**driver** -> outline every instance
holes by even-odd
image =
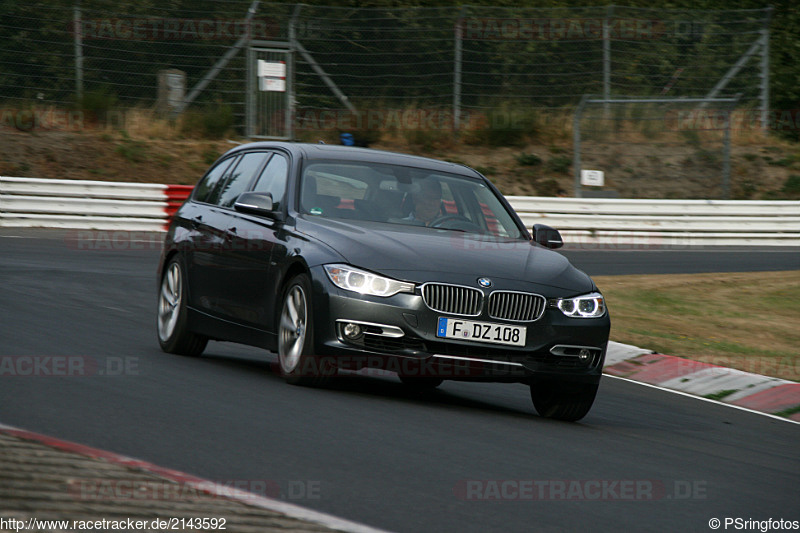
[[[428,225],[442,214],[442,186],[437,180],[427,179],[421,182],[421,186],[419,191],[413,193],[414,209],[406,219],[420,225]]]

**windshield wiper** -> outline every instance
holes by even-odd
[[[458,232],[467,233],[467,230],[456,228],[436,227],[432,227],[431,229],[441,230],[452,231]]]

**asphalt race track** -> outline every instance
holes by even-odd
[[[147,240],[96,250],[83,248],[73,231],[3,229],[0,234],[0,355],[78,359],[84,370],[79,376],[17,375],[0,375],[0,422],[138,458],[214,480],[270,480],[283,488],[285,498],[293,503],[377,527],[397,531],[619,531],[709,531],[709,519],[799,520],[800,425],[607,377],[603,380],[596,405],[583,421],[573,424],[540,419],[534,412],[526,386],[446,382],[439,390],[424,396],[407,391],[395,377],[349,375],[322,390],[287,386],[274,371],[275,356],[254,349],[213,342],[199,360],[161,353],[155,335],[156,268],[159,251]],[[800,269],[799,250],[706,249],[702,250],[624,251],[578,250],[565,252],[575,264],[592,275]]]

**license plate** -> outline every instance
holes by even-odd
[[[526,336],[526,327],[475,321],[442,317],[438,319],[437,337],[481,342],[517,346],[525,346]]]

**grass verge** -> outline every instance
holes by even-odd
[[[611,338],[616,341],[646,348],[662,353],[800,382],[800,270],[783,272],[766,272],[623,276],[599,276],[593,278],[606,298],[611,315]]]

